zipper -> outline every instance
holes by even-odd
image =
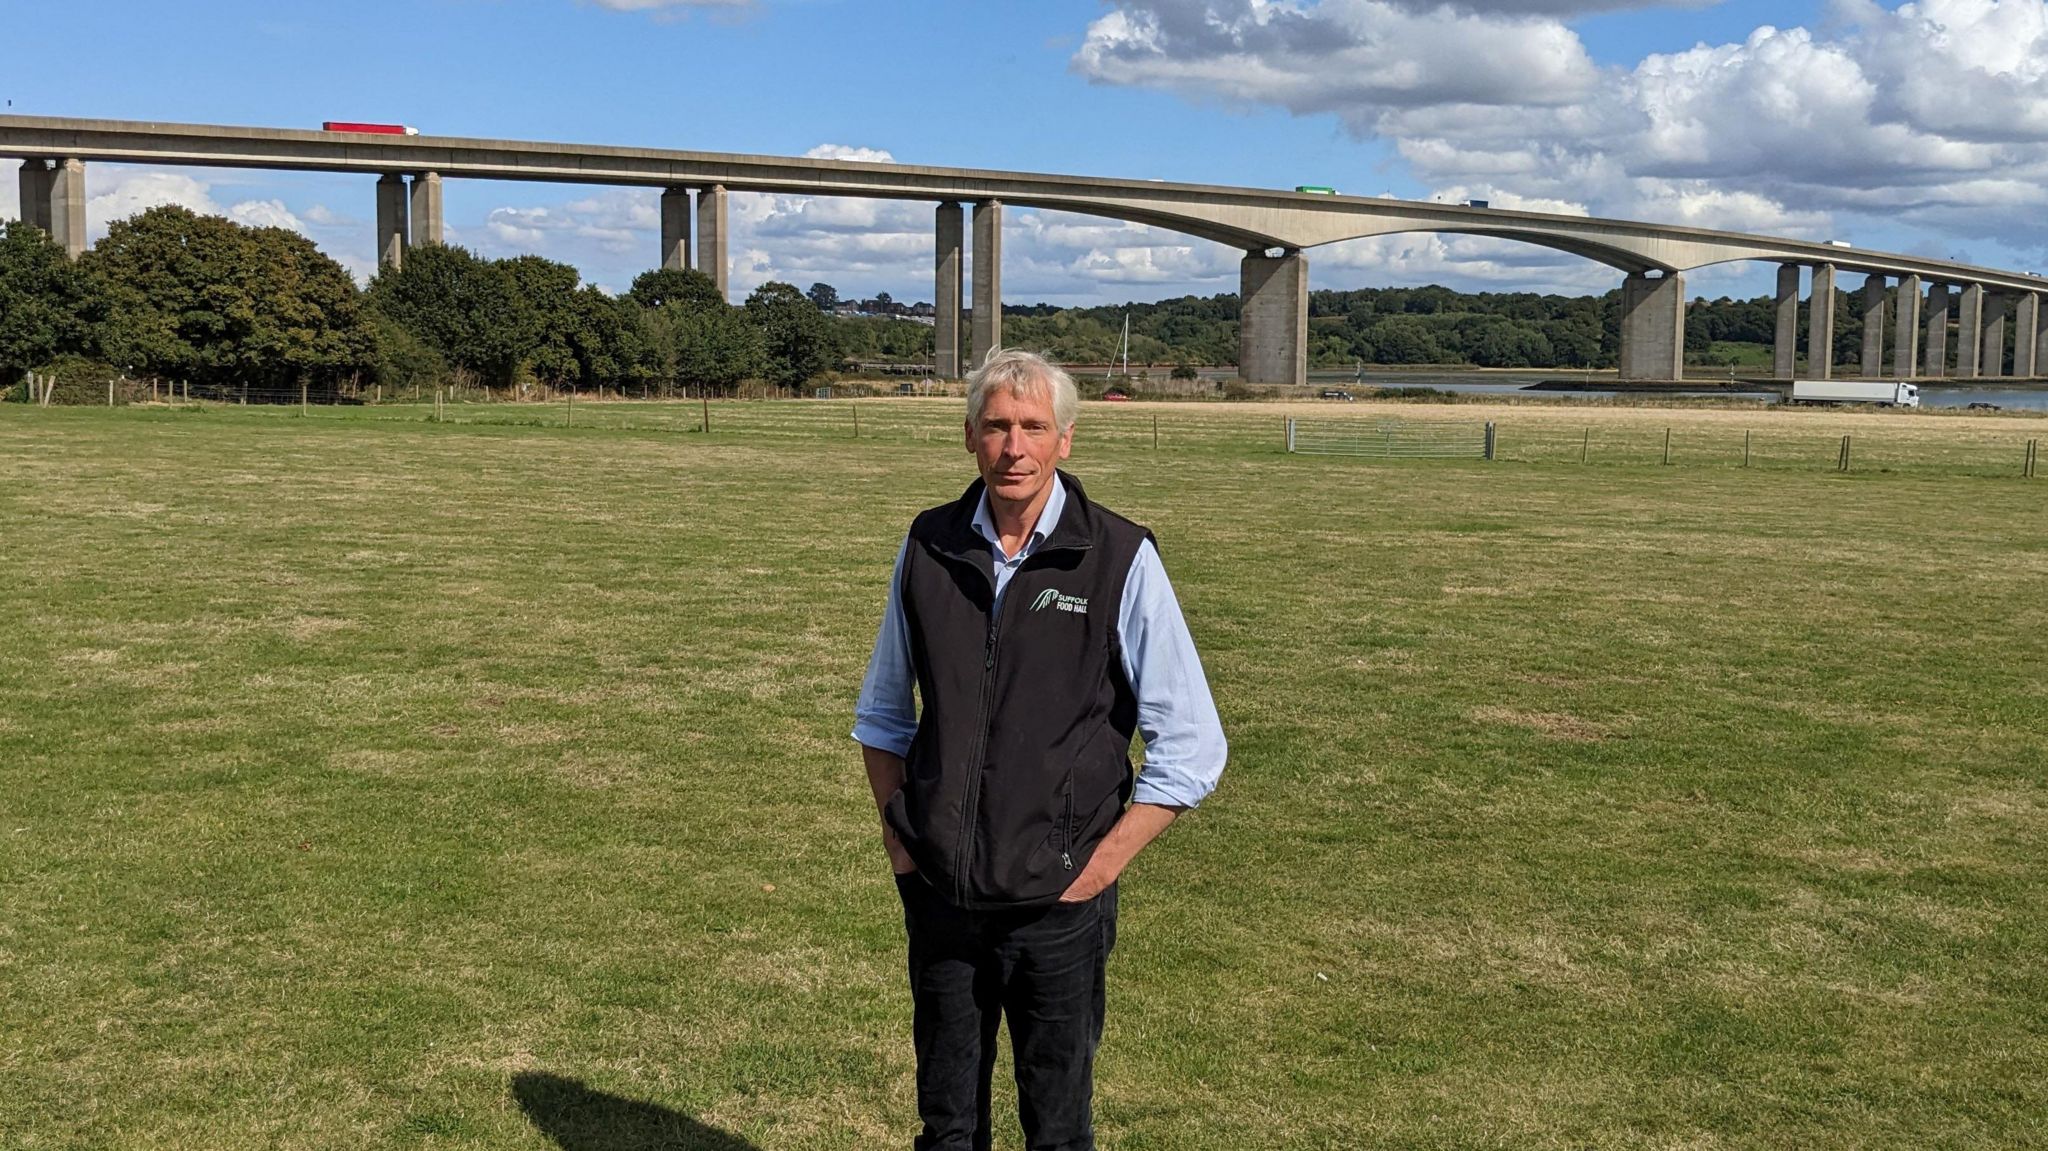
[[[970,859],[975,825],[978,821],[981,777],[984,773],[984,763],[995,681],[993,672],[999,636],[999,612],[992,612],[986,640],[984,665],[976,722],[977,738],[970,760],[960,839],[955,864],[956,905],[965,906],[967,889],[967,866]]]
[[[1001,636],[1001,624],[1014,598],[1005,593],[1002,604],[995,605],[995,576],[988,558],[981,558],[973,564],[988,582],[991,593],[990,623],[985,643],[984,664],[976,724],[976,742],[970,759],[960,839],[955,858],[955,904],[966,906],[968,883],[968,864],[971,859],[975,828],[978,823],[981,794],[981,778],[985,771],[985,757],[995,692],[995,667]],[[1041,556],[1067,550],[1086,550],[1089,544],[1042,546],[1023,562],[1012,576],[1012,582],[1025,571],[1032,570]],[[1063,861],[1071,871],[1071,859],[1063,849]]]
[[[975,754],[969,758],[967,777],[967,803],[961,806],[961,844],[952,855],[952,891],[955,905],[967,906],[967,865],[975,849],[975,823],[981,822],[981,778],[988,765],[983,760],[989,751],[989,722],[995,708],[995,652],[1001,645],[1001,625],[1014,597],[1004,591],[1004,602],[995,605],[995,572],[986,557],[966,557],[989,583],[989,635],[981,650],[981,698],[975,714]],[[1052,555],[1058,551],[1088,551],[1090,543],[1049,543],[1030,554],[1010,576],[1011,582],[1037,565],[1039,555]],[[1072,844],[1063,844],[1059,857],[1068,870],[1073,870],[1073,857],[1064,849]],[[1067,797],[1067,819],[1073,819],[1073,794]]]
[[[1073,836],[1073,798],[1074,786],[1071,772],[1067,780],[1065,790],[1065,810],[1060,829],[1061,833],[1061,848],[1060,857],[1064,870],[1073,871],[1074,865],[1070,853]]]

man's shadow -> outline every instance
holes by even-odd
[[[564,1151],[760,1151],[754,1144],[668,1108],[591,1089],[578,1080],[541,1072],[522,1072],[513,1078],[512,1092],[531,1123]]]

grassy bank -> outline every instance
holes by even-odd
[[[710,436],[686,406],[604,405],[463,409],[444,425],[402,406],[341,412],[0,409],[0,1143],[12,1147],[864,1147],[907,1142],[913,1121],[900,922],[847,727],[893,552],[910,514],[965,485],[956,405],[909,403],[831,406],[714,404]],[[1280,455],[1277,408],[1088,409],[1073,465],[1097,497],[1157,529],[1233,739],[1224,787],[1137,863],[1127,882],[1098,1102],[1106,1147],[2018,1147],[2047,1142],[2048,969],[2044,629],[2048,629],[2048,483],[2017,480],[2018,448],[2040,421],[1881,414],[1500,408],[1504,462],[1385,464]],[[1745,430],[1821,449],[1744,469],[1728,450]],[[1829,442],[1847,431],[1889,461],[1838,476]],[[1662,428],[1708,452],[1657,465]],[[1618,446],[1579,465],[1586,427]]]

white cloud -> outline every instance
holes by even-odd
[[[322,227],[349,228],[364,226],[364,222],[346,214],[336,212],[323,204],[315,203],[301,213],[303,219],[309,224]]]
[[[1890,10],[1871,0],[1833,0],[1826,29],[1759,27],[1739,41],[1651,55],[1627,67],[1596,67],[1560,15],[1622,5],[1546,0],[1438,5],[1417,0],[1122,0],[1091,26],[1072,67],[1092,80],[1335,117],[1351,134],[1389,142],[1416,178],[1447,199],[1475,196],[1500,204],[1565,205],[1593,214],[1820,238],[1868,229],[1928,248],[1951,248],[1944,238],[1988,238],[2023,255],[2048,250],[2048,0],[1921,0]],[[1382,256],[1413,262],[1413,251]]]
[[[370,225],[316,203],[297,211],[279,196],[240,199],[225,209],[220,205],[221,189],[250,184],[248,174],[193,168],[168,169],[116,164],[90,164],[87,168],[87,202],[88,240],[94,242],[106,234],[108,224],[162,204],[176,204],[202,214],[222,216],[248,226],[286,228],[307,236],[363,283],[375,272],[373,231]]]
[[[302,233],[306,230],[304,222],[278,199],[260,201],[252,200],[238,203],[231,207],[227,213],[228,218],[238,223],[252,227],[279,227]]]
[[[651,255],[657,241],[644,239],[648,232],[659,233],[659,194],[646,189],[611,189],[555,207],[499,207],[487,213],[480,236],[451,233],[450,240],[471,242],[487,254],[501,256],[532,252],[556,258],[593,248],[606,254],[621,255],[644,248]]]
[[[148,208],[168,204],[177,204],[204,215],[224,215],[223,209],[212,199],[210,184],[185,171],[130,167],[97,166],[88,168],[86,209],[89,236],[103,236],[109,223],[132,216]]]
[[[808,158],[816,158],[881,163],[895,163],[895,158],[888,151],[864,147],[857,147],[833,144],[821,144],[806,151],[804,155]]]
[[[1298,114],[1334,113],[1361,132],[1385,109],[1452,103],[1480,105],[1569,104],[1594,87],[1598,73],[1577,36],[1553,18],[1483,14],[1444,6],[1412,8],[1379,0],[1327,0],[1313,7],[1262,0],[1155,0],[1122,4],[1092,24],[1073,62],[1076,71],[1096,82],[1167,88],[1197,99],[1276,105]]]

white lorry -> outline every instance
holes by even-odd
[[[1901,382],[1835,380],[1794,381],[1789,399],[1795,403],[1836,404],[1872,404],[1883,407],[1920,407],[1919,388],[1916,384]]]

